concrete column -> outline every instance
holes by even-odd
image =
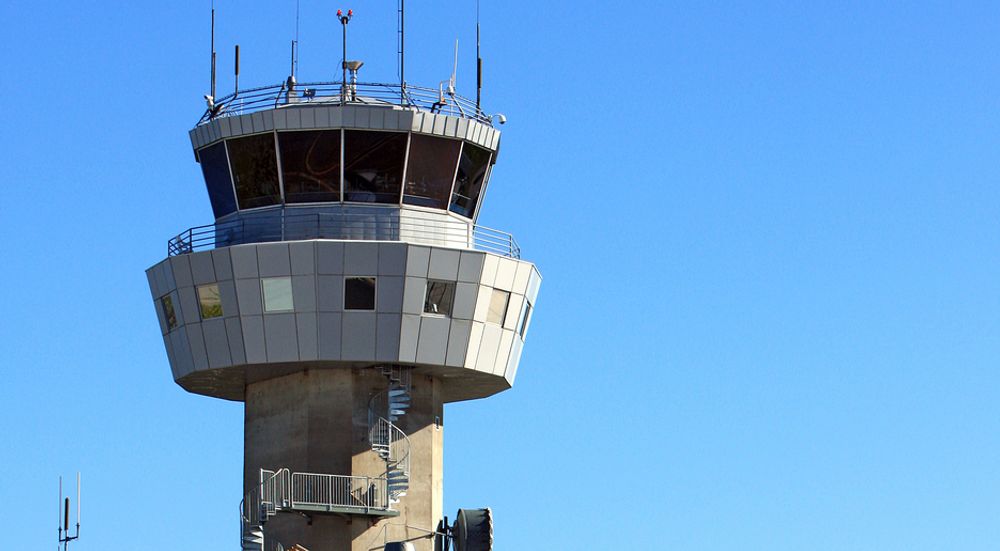
[[[248,385],[246,390],[245,427],[244,494],[259,486],[259,470],[287,468],[295,472],[381,477],[385,474],[385,463],[371,450],[368,438],[368,403],[371,396],[387,388],[387,380],[374,368],[308,370]],[[411,407],[397,425],[408,434],[411,445],[411,478],[408,492],[395,507],[401,516],[389,518],[354,515],[313,514],[308,518],[297,514],[283,513],[271,518],[265,527],[265,535],[289,548],[298,543],[313,551],[365,551],[381,549],[384,541],[412,540],[419,551],[433,551],[433,541],[426,537],[442,516],[443,452],[442,406],[440,380],[414,375]]]

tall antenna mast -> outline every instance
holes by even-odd
[[[77,476],[77,515],[75,535],[70,536],[70,497],[63,497],[62,484],[62,476],[59,477],[59,517],[58,542],[62,547],[64,551],[68,549],[68,543],[75,540],[80,537],[81,516],[80,498],[81,494],[80,489],[80,474],[78,471]]]
[[[480,53],[480,2],[477,0],[476,37],[477,74],[477,86],[476,105],[478,111],[481,107],[482,75],[483,62]]]
[[[296,0],[296,17],[295,38],[292,43],[291,75],[291,76],[294,81],[297,76],[298,53],[300,22],[300,0]]]
[[[211,70],[210,93],[209,95],[214,99],[216,95],[216,64],[215,35],[215,14],[214,1],[211,11]]]
[[[399,0],[398,9],[398,38],[399,76],[401,89],[405,89],[405,0]]]

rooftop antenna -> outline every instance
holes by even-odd
[[[337,9],[337,17],[342,25],[342,45],[343,43],[342,56],[342,103],[346,102],[347,74],[348,67],[346,53],[346,44],[347,26],[353,16],[353,10],[349,9],[345,15],[341,9]]]
[[[239,88],[240,62],[240,47],[237,43],[235,46],[234,62],[235,84],[235,88],[233,98],[234,100],[238,94]]]
[[[399,0],[398,7],[398,45],[399,67],[399,76],[401,89],[405,89],[405,0]]]
[[[75,534],[70,536],[70,497],[63,497],[62,476],[59,477],[59,515],[58,542],[62,547],[64,551],[68,549],[68,543],[75,540],[80,537],[81,514],[80,499],[80,474],[78,471],[77,476],[77,516]]]
[[[483,62],[480,53],[480,2],[477,0],[476,37],[477,74],[477,88],[476,103],[477,111],[481,109],[482,74]]]
[[[295,38],[292,44],[292,58],[291,75],[294,80],[297,75],[298,57],[299,34],[300,26],[300,1],[296,0],[296,25]]]
[[[211,11],[211,67],[210,90],[209,94],[204,96],[209,112],[209,117],[212,118],[218,113],[215,102],[216,94],[216,63],[217,57],[215,47],[215,10],[213,1]]]

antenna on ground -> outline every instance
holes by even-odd
[[[81,516],[80,497],[80,474],[78,471],[77,476],[77,504],[76,508],[77,514],[75,534],[70,536],[70,497],[63,497],[62,476],[59,477],[59,514],[58,543],[62,546],[64,551],[68,549],[68,543],[75,540],[80,537]]]

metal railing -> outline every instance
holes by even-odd
[[[407,219],[401,220],[397,215],[386,214],[333,213],[287,214],[281,213],[272,216],[249,217],[190,228],[168,240],[168,257],[209,249],[249,243],[307,240],[316,239],[398,241],[455,248],[474,249],[520,259],[520,248],[511,234],[490,228],[451,220],[430,221]]]
[[[373,83],[316,82],[295,84],[290,90],[286,83],[241,90],[218,99],[203,115],[197,124],[201,125],[219,117],[234,116],[291,105],[385,105],[462,117],[492,125],[492,117],[481,110],[474,101],[458,95],[451,95],[445,90],[408,85]]]
[[[385,478],[309,473],[292,473],[291,484],[290,507],[294,509],[304,506],[315,508],[347,508],[388,510],[389,504]]]

